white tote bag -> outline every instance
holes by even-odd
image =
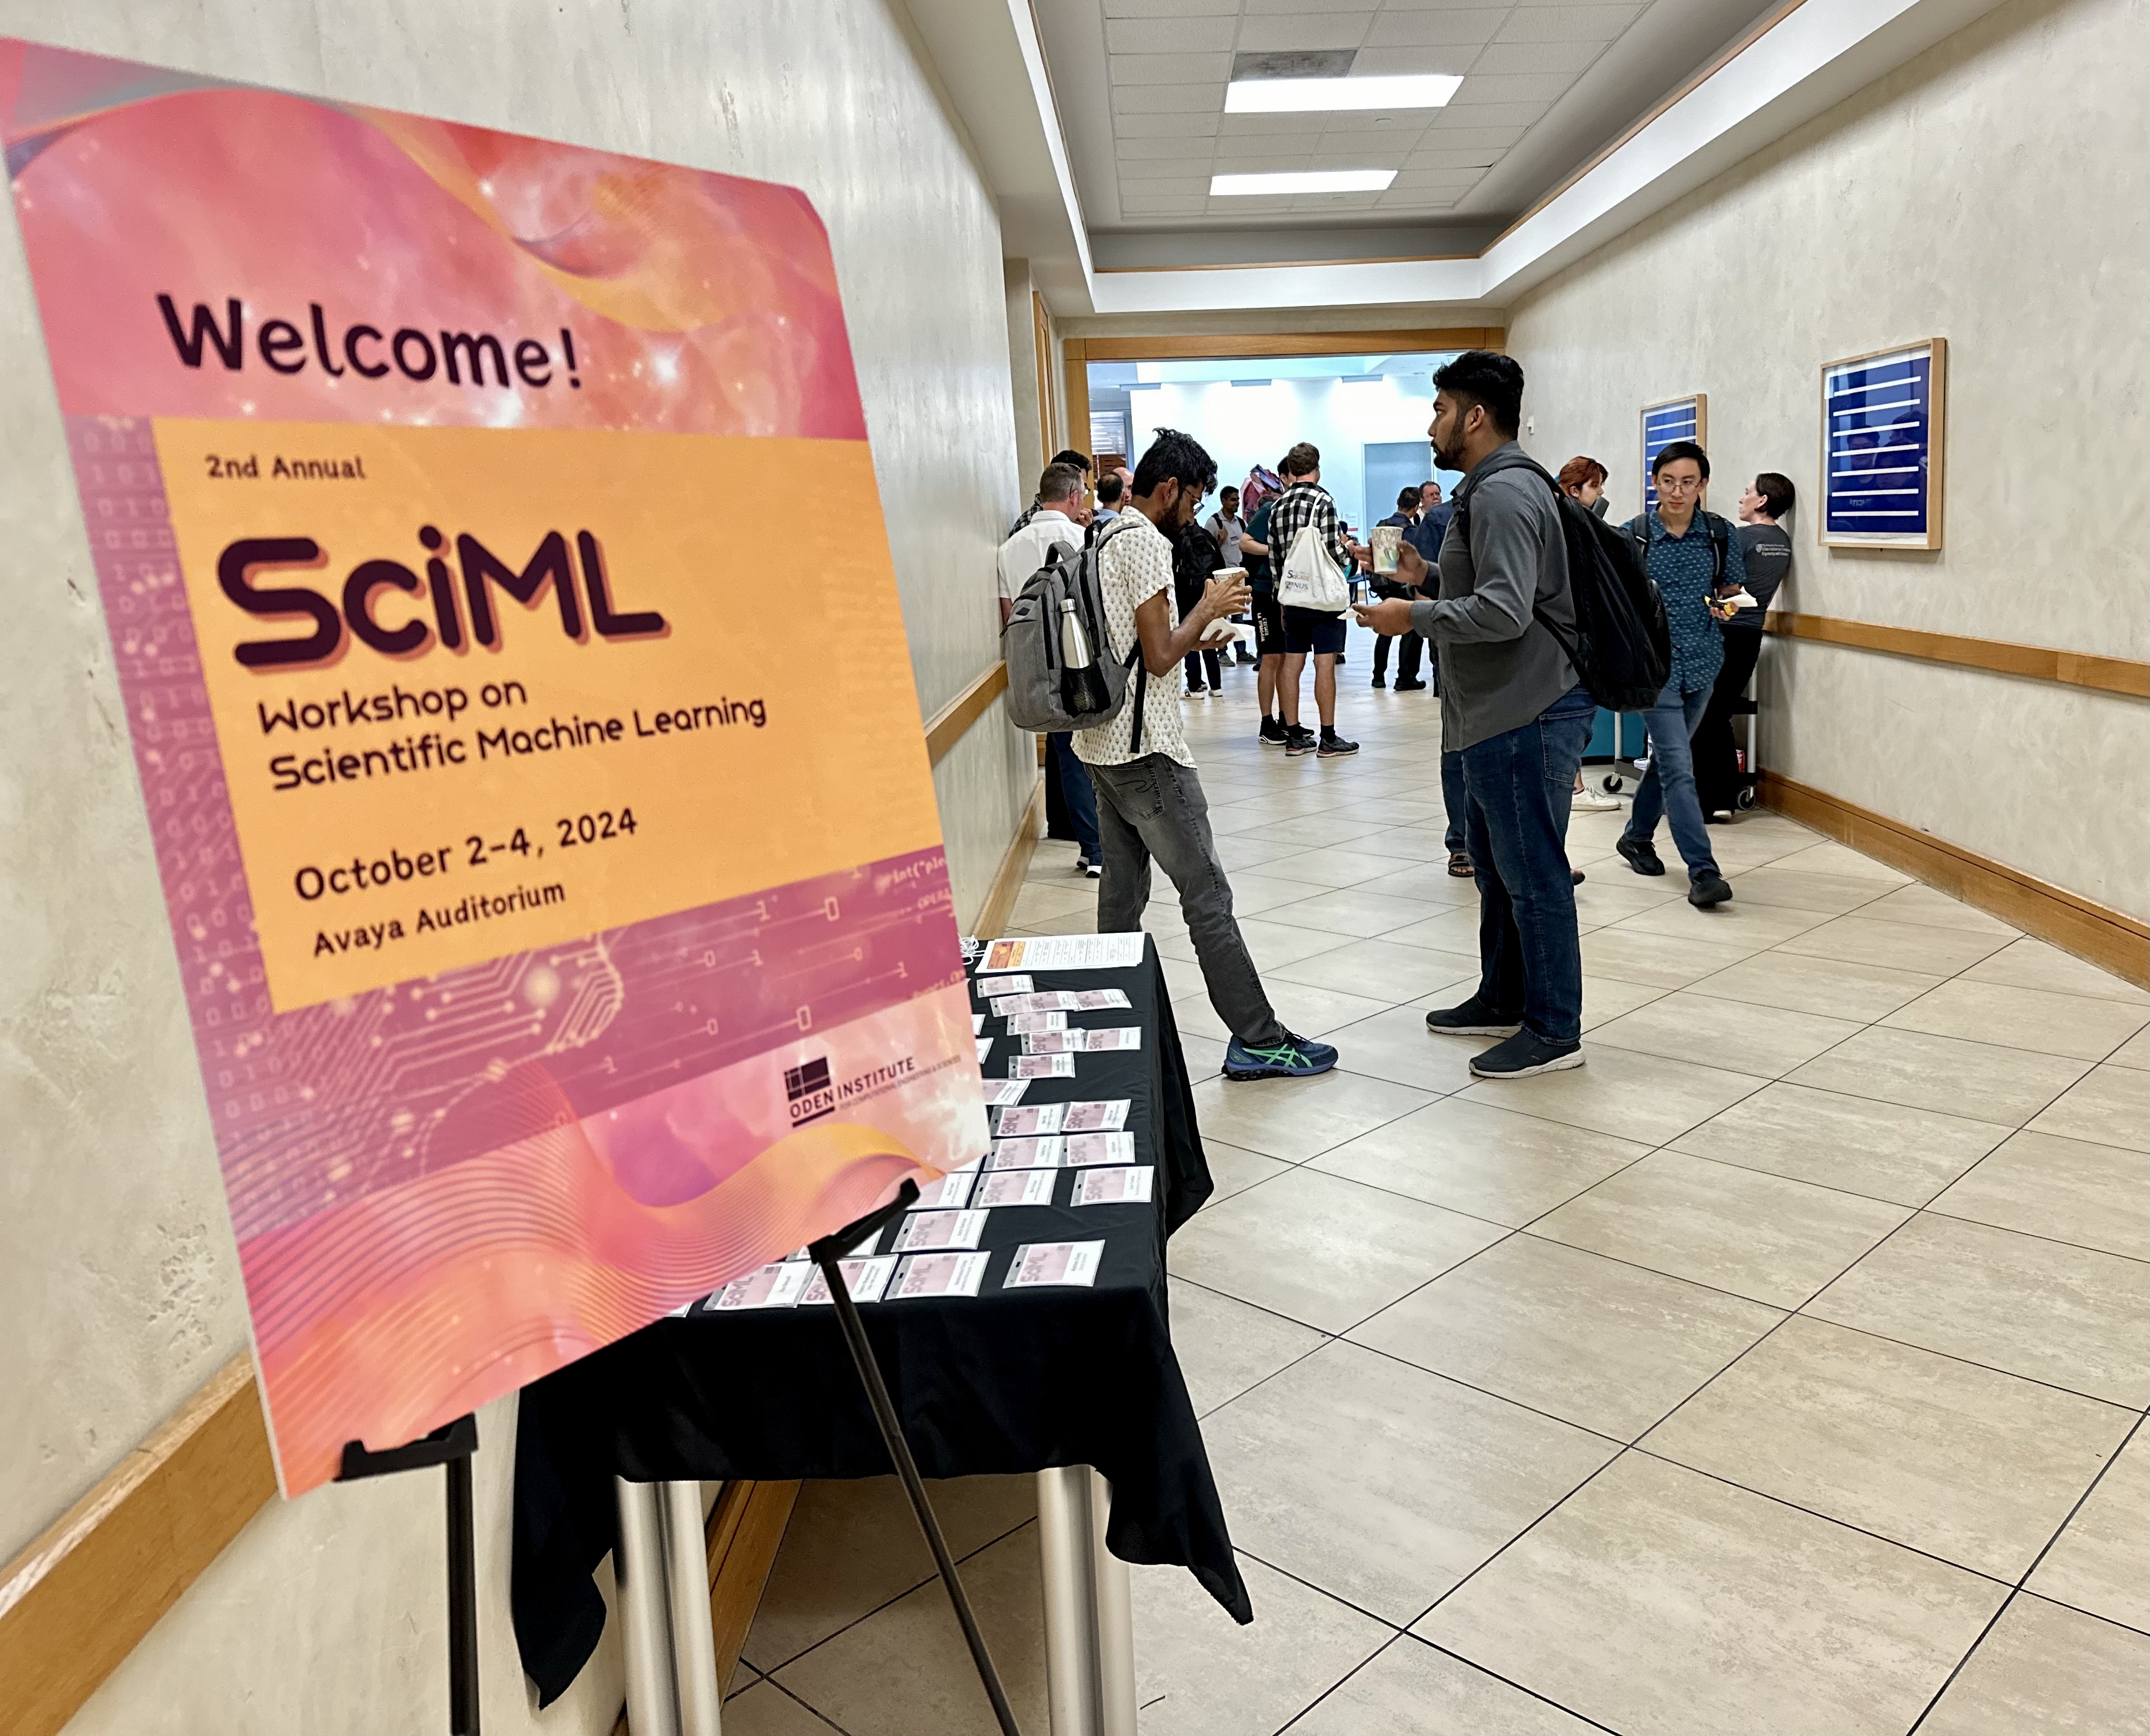
[[[1350,590],[1345,573],[1334,558],[1319,527],[1310,523],[1301,527],[1296,534],[1283,565],[1277,597],[1280,605],[1341,613],[1350,604]]]

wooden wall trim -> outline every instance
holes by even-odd
[[[2150,698],[2150,663],[2093,655],[2049,648],[1969,638],[1803,613],[1773,611],[1767,616],[1765,628],[1773,634],[1840,645],[1916,660],[1971,669],[2138,698]]]
[[[930,765],[936,765],[1007,687],[1008,679],[1005,662],[996,661],[925,724],[925,735]]]
[[[2150,987],[2150,925],[1904,823],[1764,769],[1759,776],[1764,803],[1847,845],[2140,987]]]
[[[8,1729],[22,1736],[48,1736],[58,1730],[277,1490],[275,1471],[249,1356],[235,1358],[7,1567],[0,1583],[0,1673]]]
[[[714,1638],[720,1688],[729,1693],[744,1645],[776,1559],[801,1486],[799,1481],[726,1482],[706,1522],[705,1537]]]
[[[1035,784],[993,882],[970,931],[983,938],[998,937],[1007,927],[1045,822],[1045,787],[1042,777]]]
[[[1506,336],[1501,326],[1291,333],[1251,332],[1242,334],[1092,337],[1068,341],[1070,375],[1077,366],[1076,344],[1082,343],[1082,361],[1225,359],[1255,359],[1399,351],[1499,349]]]

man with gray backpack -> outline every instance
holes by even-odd
[[[1009,674],[1008,716],[1021,729],[1073,729],[1075,751],[1089,769],[1097,795],[1104,869],[1096,925],[1099,932],[1137,931],[1151,896],[1153,861],[1172,879],[1214,1008],[1232,1033],[1223,1069],[1228,1080],[1312,1076],[1335,1067],[1335,1048],[1294,1035],[1276,1018],[1233,913],[1230,884],[1215,849],[1201,782],[1184,735],[1173,677],[1213,623],[1246,607],[1250,593],[1244,573],[1209,578],[1199,599],[1174,622],[1173,538],[1190,522],[1216,470],[1209,454],[1185,434],[1163,429],[1135,469],[1128,509],[1076,558],[1058,558],[1033,576],[1015,603],[1002,641]]]
[[[1385,600],[1356,608],[1360,623],[1388,635],[1415,628],[1434,643],[1439,656],[1444,749],[1460,754],[1466,790],[1466,842],[1481,896],[1481,982],[1462,1004],[1428,1013],[1432,1034],[1503,1037],[1469,1062],[1477,1077],[1518,1078],[1582,1065],[1582,961],[1574,893],[1564,845],[1569,800],[1597,705],[1652,698],[1665,679],[1668,654],[1663,610],[1624,538],[1568,498],[1517,442],[1524,373],[1511,356],[1470,351],[1437,371],[1431,439],[1438,467],[1465,472],[1434,573],[1408,543],[1399,553],[1397,581],[1425,591],[1428,601]]]

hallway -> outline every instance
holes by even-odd
[[[1224,1045],[1172,903],[1149,911],[1190,1060],[1218,1197],[1173,1242],[1173,1325],[1258,1612],[1237,1630],[1178,1570],[1135,1570],[1143,1729],[1177,1733],[1984,1732],[2131,1729],[2150,1652],[2150,1454],[2138,1426],[2150,1396],[2146,996],[1772,814],[1713,830],[1737,901],[1705,914],[1611,854],[1621,814],[1577,814],[1588,1066],[1508,1085],[1471,1081],[1472,1042],[1430,1038],[1421,1020],[1476,976],[1473,888],[1444,874],[1434,695],[1366,692],[1366,639],[1355,632],[1338,723],[1365,745],[1355,760],[1287,760],[1254,744],[1252,670],[1185,712],[1248,940],[1287,1023],[1340,1047],[1340,1070],[1310,1081],[1229,1086],[1214,1076]],[[726,1729],[850,1733],[990,1728],[931,1570],[888,1484],[810,1486],[750,1643]],[[973,1479],[946,1496],[1025,1728],[1043,1725],[1028,1479]],[[1095,901],[1063,844],[1041,845],[1016,916],[1028,932],[1088,929]]]

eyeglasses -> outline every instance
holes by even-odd
[[[1703,485],[1701,477],[1686,477],[1661,475],[1654,480],[1656,490],[1660,494],[1687,492],[1698,489]]]

